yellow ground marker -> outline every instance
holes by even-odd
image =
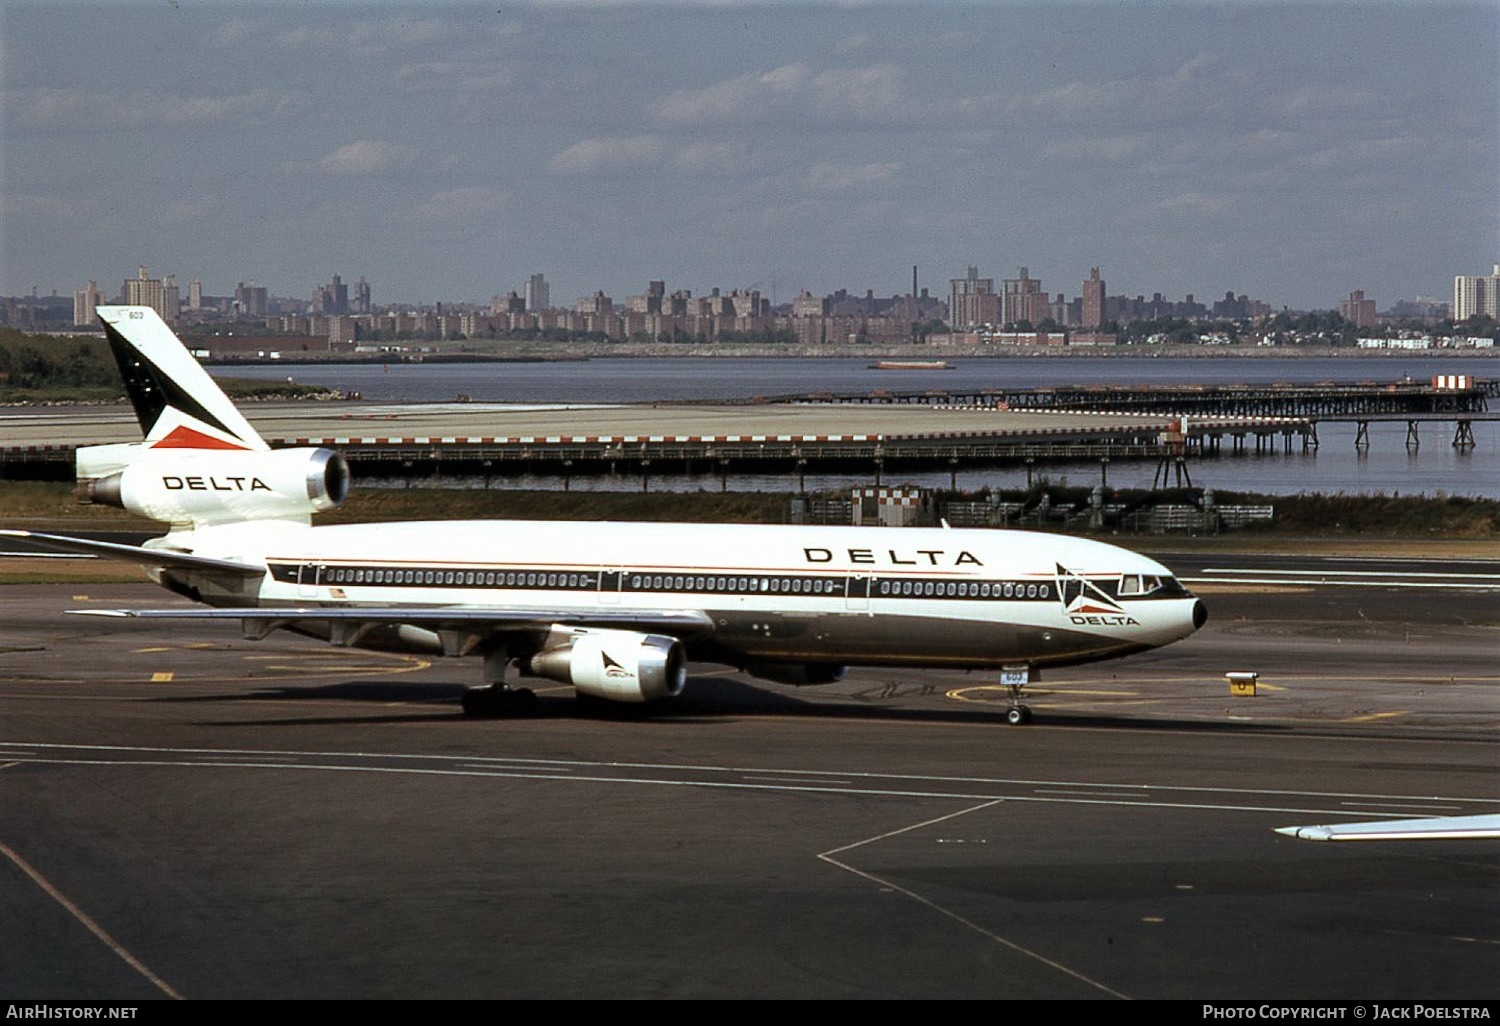
[[[162,683],[171,682],[174,678],[174,673],[169,671],[163,672],[156,672],[152,674],[151,683]]]

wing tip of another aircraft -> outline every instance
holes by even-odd
[[[1424,819],[1391,820],[1274,828],[1274,832],[1299,839],[1316,841],[1427,840],[1459,839],[1463,840],[1500,839],[1500,814],[1482,814],[1470,816],[1440,817]]]

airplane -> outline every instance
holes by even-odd
[[[580,697],[632,703],[672,698],[684,689],[688,659],[723,663],[770,681],[802,685],[836,682],[850,665],[998,670],[1010,696],[1007,723],[1031,722],[1021,691],[1044,669],[1114,658],[1170,644],[1204,626],[1207,608],[1164,565],[1119,547],[1091,540],[1020,531],[934,528],[490,521],[438,521],[314,526],[311,515],[339,506],[349,491],[351,473],[341,453],[325,448],[271,449],[151,307],[101,306],[96,308],[141,427],[144,441],[80,447],[75,455],[80,501],[118,506],[168,526],[166,534],[139,546],[23,531],[0,531],[50,548],[136,562],[157,583],[205,608],[79,611],[95,615],[239,621],[250,640],[285,628],[342,645],[481,656],[484,684],[466,689],[463,710],[481,717],[534,710],[535,693],[506,681],[512,663],[521,675],[571,684]]]

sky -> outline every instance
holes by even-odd
[[[1215,299],[1230,291],[1295,309],[1327,309],[1360,288],[1383,309],[1400,298],[1451,297],[1453,275],[1488,273],[1500,254],[1500,5],[1492,2],[948,3],[270,3],[151,0],[82,3],[0,0],[0,295],[71,293],[92,278],[110,296],[142,265],[223,296],[242,282],[305,299],[334,275],[369,279],[375,303],[485,302],[544,272],[557,306],[601,289],[619,301],[661,278],[669,291],[751,288],[784,303],[801,291],[906,294],[915,264],[921,286],[942,299],[970,265],[999,282],[1026,267],[1047,292],[1076,296],[1094,266],[1115,294]]]

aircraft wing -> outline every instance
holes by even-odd
[[[1278,828],[1276,832],[1304,840],[1337,841],[1463,839],[1500,839],[1500,814],[1481,815],[1422,819],[1390,820],[1311,826],[1293,826]]]
[[[0,530],[0,536],[23,539],[44,548],[136,563],[144,567],[173,568],[185,570],[221,572],[250,577],[262,577],[266,571],[265,566],[199,556],[173,550],[78,538],[21,530]]]
[[[432,631],[466,634],[501,634],[511,632],[544,631],[556,624],[587,628],[609,628],[661,633],[688,640],[713,633],[713,620],[704,612],[692,610],[618,608],[605,610],[554,609],[517,607],[303,607],[188,608],[176,609],[86,609],[69,611],[74,614],[112,617],[242,621],[247,634],[261,637],[275,629],[302,625],[326,625],[333,636],[354,644],[358,632],[380,627],[414,626]]]

